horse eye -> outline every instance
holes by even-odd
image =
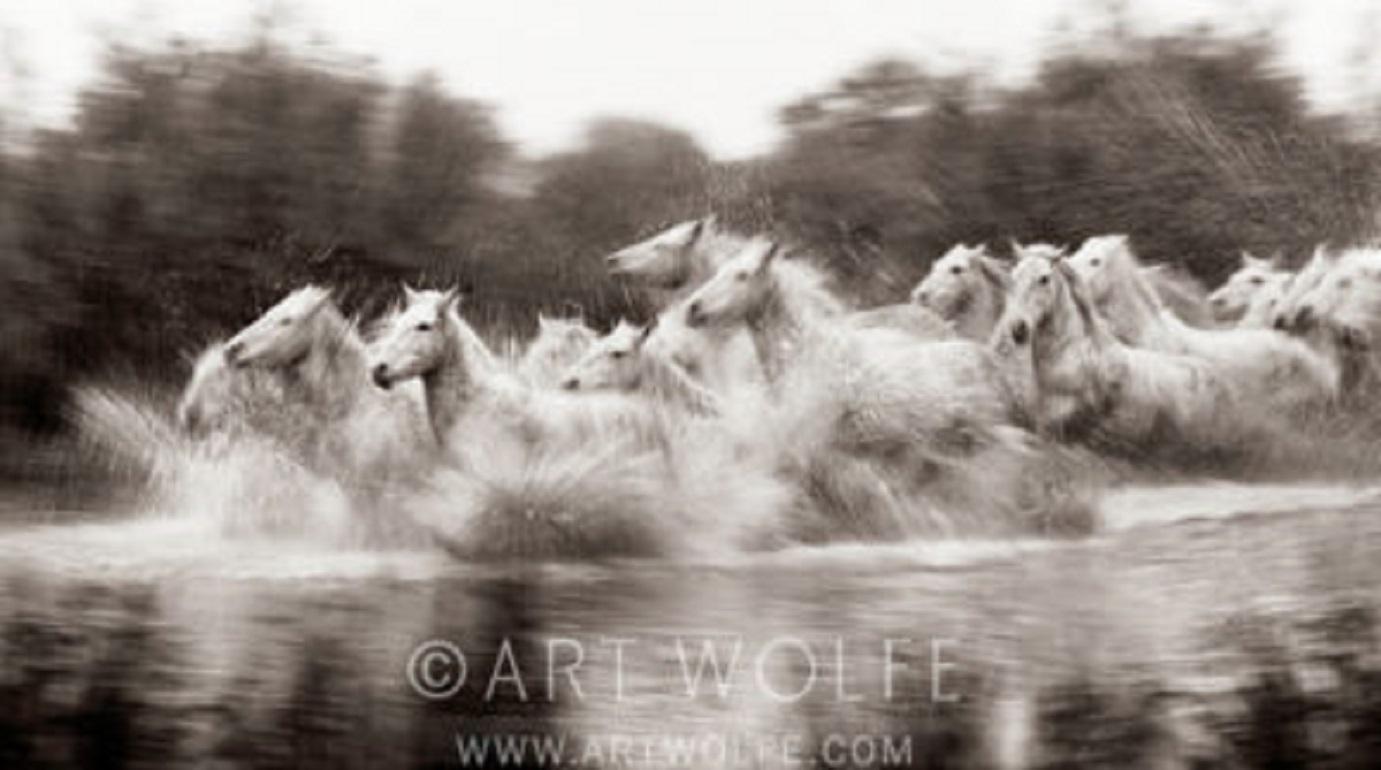
[[[1050,280],[1050,275],[1043,275],[1038,279],[1038,284],[1042,286],[1048,285]]]
[[[749,273],[745,272],[741,272],[736,275],[736,280],[741,281],[746,281],[749,277]]]
[[[1101,264],[1101,259],[1095,258],[1090,261],[1090,265],[1095,268],[1099,267]]]
[[[616,350],[611,352],[611,358],[616,360],[624,358],[626,355],[626,351],[620,350]]]
[[[285,327],[291,325],[294,320],[290,317],[285,317],[280,321],[280,325]]]
[[[963,272],[963,268],[957,265],[952,267],[950,272],[954,275],[961,275]]]
[[[1250,283],[1253,285],[1262,285],[1265,281],[1263,277],[1255,276],[1250,279]]]
[[[428,322],[420,322],[415,327],[417,331],[424,332],[429,332],[432,328],[432,324]]]

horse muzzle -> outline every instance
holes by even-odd
[[[1026,320],[1017,320],[1011,324],[1009,331],[1012,341],[1019,346],[1024,346],[1030,341],[1030,326]]]

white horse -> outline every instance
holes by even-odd
[[[1196,357],[1136,348],[1123,344],[1098,312],[1076,272],[1062,258],[1027,256],[1013,270],[1013,291],[999,333],[1008,337],[1013,345],[1029,348],[1035,378],[1037,423],[1045,430],[1064,437],[1085,436],[1135,450],[1155,450],[1162,441],[1179,441],[1194,447],[1220,447],[1241,437],[1232,421],[1235,391],[1205,360]]]
[[[1381,308],[1381,250],[1370,248],[1353,248],[1338,253],[1328,271],[1321,276],[1311,289],[1299,296],[1294,327],[1306,332],[1310,326],[1322,322],[1359,331],[1368,327]]]
[[[328,290],[310,286],[294,291],[226,343],[223,356],[231,367],[263,369],[280,373],[286,401],[306,410],[320,427],[319,437],[308,458],[309,464],[328,473],[345,473],[350,480],[368,483],[408,470],[425,442],[425,425],[415,393],[380,394],[369,382],[365,350],[353,323],[348,322],[331,301]]]
[[[511,412],[519,408],[527,396],[526,389],[494,365],[482,340],[458,313],[459,295],[457,291],[415,290],[405,286],[405,305],[382,323],[381,333],[370,347],[368,367],[373,384],[386,391],[398,383],[416,378],[421,380],[431,430],[438,444],[445,446],[452,431],[469,410],[482,407]]]
[[[720,226],[716,217],[712,215],[676,224],[606,257],[609,272],[641,286],[664,316],[649,344],[649,349],[662,359],[671,361],[721,395],[730,393],[745,385],[753,385],[756,373],[750,365],[750,346],[744,334],[731,331],[707,334],[691,332],[682,324],[683,312],[673,309],[692,291],[711,277],[723,263],[744,248],[746,238]]]
[[[748,329],[768,384],[780,395],[798,386],[824,388],[841,408],[840,434],[862,443],[918,443],[941,455],[964,445],[968,451],[993,439],[992,428],[1009,422],[1012,403],[983,348],[961,340],[924,343],[891,330],[858,329],[840,321],[842,304],[824,288],[822,274],[797,260],[780,260],[780,245],[761,237],[721,268],[717,275],[686,299],[687,324],[693,328],[739,327]]]
[[[1242,321],[1252,307],[1257,304],[1257,295],[1283,283],[1290,273],[1279,268],[1273,260],[1258,258],[1243,250],[1238,269],[1217,289],[1209,295],[1208,301],[1214,317],[1219,322],[1243,325]]]
[[[1344,388],[1351,397],[1370,397],[1381,382],[1381,352],[1375,344],[1381,332],[1381,248],[1359,248],[1346,251],[1338,257],[1333,267],[1318,283],[1314,289],[1303,296],[1294,332],[1335,358],[1343,372]]]
[[[664,318],[650,344],[664,359],[673,361],[722,395],[745,385],[756,386],[754,374],[744,366],[745,340],[740,330],[691,334],[679,323],[684,316],[684,297],[714,275],[724,263],[743,250],[750,239],[721,226],[715,216],[681,222],[606,257],[609,272],[642,285],[648,291]],[[852,312],[848,322],[860,328],[888,328],[902,331],[921,339],[943,339],[954,335],[944,322],[925,310],[900,304]]]
[[[1336,397],[1339,385],[1339,371],[1332,361],[1303,343],[1268,329],[1233,329],[1211,330],[1190,327],[1165,308],[1144,276],[1124,236],[1101,236],[1089,239],[1069,260],[1069,264],[1087,286],[1090,299],[1108,320],[1118,339],[1133,346],[1164,352],[1199,356],[1209,361],[1218,372],[1266,403],[1293,405],[1325,403]]]
[[[636,401],[625,397],[581,398],[559,391],[533,388],[502,368],[484,365],[483,343],[459,314],[456,291],[406,291],[406,305],[386,322],[379,338],[370,349],[373,383],[386,390],[399,382],[420,378],[433,434],[443,448],[454,449],[457,441],[464,440],[464,426],[471,416],[496,420],[532,443],[579,442],[594,436],[627,437],[658,443],[656,417]]]
[[[586,325],[581,319],[550,318],[539,313],[539,327],[537,336],[528,346],[518,365],[519,372],[531,384],[541,387],[554,387],[560,383],[563,373],[572,365],[579,360],[599,337],[598,333]]]
[[[693,414],[704,415],[718,415],[721,411],[720,399],[673,363],[646,349],[646,343],[658,323],[655,318],[648,326],[638,327],[621,321],[615,329],[592,345],[581,358],[570,367],[562,377],[562,387],[568,390],[642,392],[659,401],[676,405]]]
[[[672,300],[697,287],[715,273],[721,264],[740,250],[746,241],[744,237],[720,227],[714,215],[678,223],[647,238],[618,250],[605,259],[610,274],[628,278],[656,293],[659,306],[664,307]]]
[[[925,278],[911,293],[912,302],[932,310],[952,325],[960,336],[973,340],[987,341],[1003,312],[1009,285],[1009,269],[1007,265],[989,255],[985,247],[957,244],[933,263]]]

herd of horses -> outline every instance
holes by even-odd
[[[967,506],[1016,529],[1031,528],[1032,510],[1055,505],[1044,491],[1063,448],[1084,445],[1135,457],[1142,453],[1230,453],[1276,429],[1366,403],[1376,380],[1372,336],[1381,331],[1381,249],[1318,250],[1299,271],[1245,255],[1240,270],[1210,296],[1175,271],[1140,264],[1126,236],[1094,236],[1072,251],[1043,244],[1013,244],[1013,259],[1000,258],[983,246],[957,245],[937,260],[906,302],[859,310],[840,297],[825,272],[770,237],[740,235],[709,217],[675,225],[607,257],[608,271],[647,292],[661,309],[645,326],[622,322],[602,336],[578,319],[542,319],[531,342],[492,346],[465,320],[458,291],[405,289],[401,304],[366,330],[340,313],[327,290],[312,285],[292,292],[238,334],[203,351],[178,406],[178,423],[201,442],[272,441],[303,465],[374,491],[389,484],[481,475],[500,458],[529,467],[500,494],[491,472],[484,494],[510,500],[505,510],[473,514],[491,528],[468,536],[491,540],[495,519],[540,521],[490,551],[561,552],[563,542],[615,541],[627,545],[631,516],[576,538],[570,510],[619,506],[593,487],[627,484],[632,462],[643,477],[635,496],[650,507],[678,493],[688,508],[715,506],[732,482],[757,479],[745,505],[793,510],[798,530],[842,529],[848,537],[909,534],[907,510],[926,506],[930,532],[966,529],[938,511]],[[538,491],[554,457],[580,467]],[[801,526],[799,512],[808,506],[816,519]]]

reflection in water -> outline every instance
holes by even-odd
[[[154,538],[138,523],[9,531],[1,536],[0,767],[461,767],[459,740],[520,734],[533,741],[517,766],[542,766],[533,748],[544,736],[580,766],[1230,767],[1364,767],[1381,754],[1380,518],[1364,508],[1213,518],[1122,528],[1090,541],[1028,548],[954,544],[933,560],[901,557],[906,546],[847,546],[704,564],[648,562],[470,567],[422,553],[325,553],[304,545],[267,556],[256,544],[207,546],[192,538]],[[405,669],[419,642],[449,640],[465,654],[467,679],[454,695],[431,701],[412,689]],[[686,681],[707,649],[714,651],[725,676]],[[440,664],[429,672],[441,679],[456,672]]]

